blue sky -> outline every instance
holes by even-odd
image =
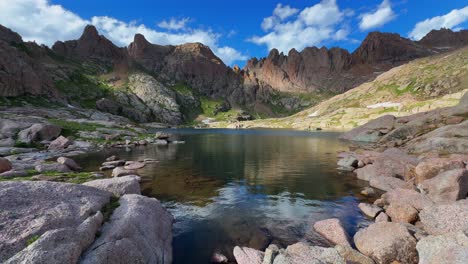
[[[274,47],[286,53],[292,48],[300,50],[308,46],[337,46],[345,48],[352,52],[370,31],[396,32],[405,37],[418,39],[431,29],[445,27],[457,30],[468,28],[468,0],[327,0],[269,1],[241,0],[233,1],[211,0],[186,1],[178,0],[163,1],[149,0],[118,1],[106,0],[0,0],[0,23],[18,32],[27,40],[33,40],[42,44],[51,45],[56,40],[74,39],[80,36],[83,26],[90,23],[96,25],[100,32],[120,46],[127,46],[135,33],[143,33],[151,42],[161,44],[176,44],[198,41],[207,45],[229,65],[238,64],[242,66],[249,57],[265,57],[270,49]]]

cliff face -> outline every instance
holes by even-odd
[[[454,32],[449,29],[443,28],[439,30],[433,30],[429,32],[426,36],[421,39],[418,43],[426,47],[435,49],[444,50],[462,47],[468,44],[468,30],[462,30],[458,32]]]
[[[40,48],[35,43],[24,43],[18,34],[0,25],[0,96],[13,97],[27,95],[33,95],[56,96],[57,92],[54,88],[53,83],[43,66],[35,59],[30,55],[33,55],[33,49]]]
[[[411,60],[433,54],[433,52],[425,47],[408,39],[403,38],[396,34],[372,32],[352,54],[343,49],[335,48],[328,49],[324,47],[319,49],[315,47],[307,48],[300,52],[292,49],[287,56],[273,49],[267,57],[260,60],[256,58],[249,60],[244,70],[254,73],[260,84],[282,91],[293,92],[309,92],[324,91],[343,92],[373,78],[375,72],[383,71]]]

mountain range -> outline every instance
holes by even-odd
[[[94,108],[107,112],[124,116],[139,122],[157,121],[176,125],[191,122],[198,116],[232,119],[279,116],[297,112],[333,95],[339,94],[375,78],[378,74],[415,59],[453,50],[465,46],[468,42],[468,29],[455,32],[448,29],[434,30],[417,42],[402,37],[397,34],[374,32],[370,33],[353,53],[341,48],[309,47],[299,52],[293,49],[286,55],[273,48],[265,58],[248,60],[244,68],[226,66],[208,47],[200,43],[190,43],[174,46],[170,45],[164,46],[150,43],[142,34],[136,34],[133,42],[126,47],[118,47],[99,33],[94,26],[87,26],[78,40],[58,41],[51,48],[23,41],[20,35],[0,25],[0,95],[11,103],[22,99],[32,103],[35,97],[43,97],[64,105]]]

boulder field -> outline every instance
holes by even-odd
[[[270,245],[264,252],[249,248],[236,247],[233,252],[238,264],[267,264],[334,263],[367,263],[388,264],[392,263],[451,264],[467,263],[468,255],[468,134],[466,134],[468,122],[468,94],[465,94],[457,106],[439,109],[404,117],[384,116],[343,134],[342,139],[354,141],[358,144],[352,147],[353,151],[338,154],[338,169],[349,172],[343,177],[355,177],[368,182],[369,187],[364,188],[362,194],[375,196],[374,188],[384,192],[373,204],[362,203],[358,206],[364,215],[375,222],[359,230],[351,239],[337,219],[324,219],[313,224],[313,229],[331,243],[334,247],[320,247],[301,242],[289,246],[285,249],[280,249],[275,245]]]

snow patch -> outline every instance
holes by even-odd
[[[399,107],[403,105],[400,103],[386,102],[382,102],[384,103],[379,103],[372,105],[366,106],[367,108],[372,109],[384,107],[384,108],[389,107]]]

